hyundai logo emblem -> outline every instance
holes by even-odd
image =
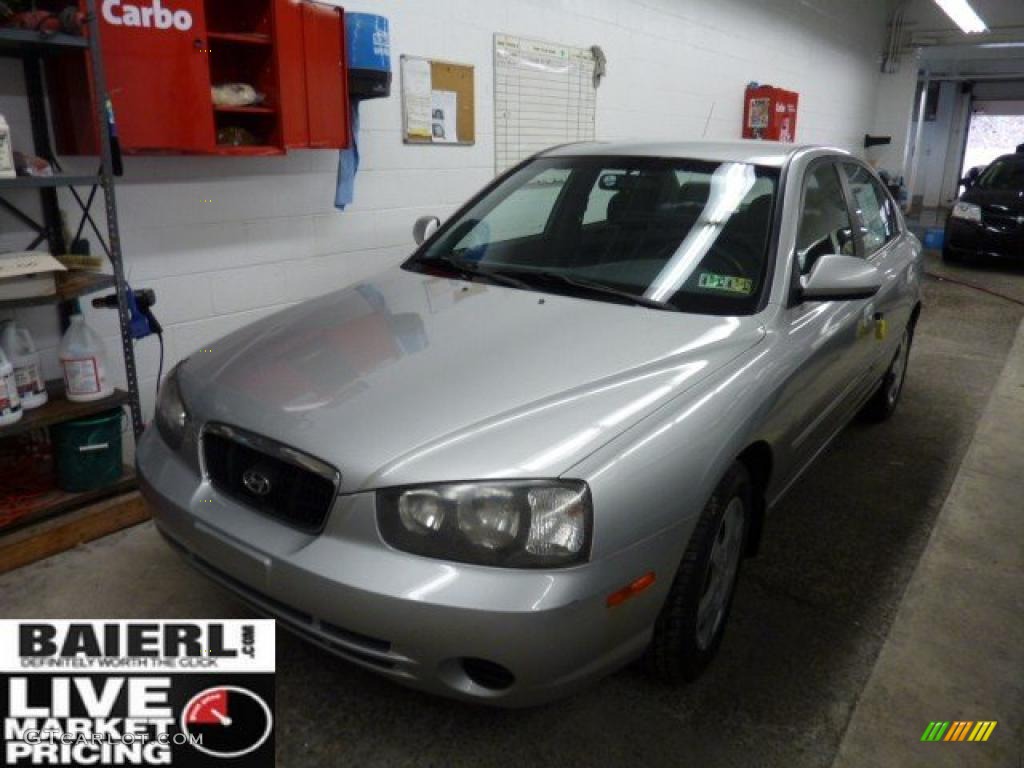
[[[255,468],[251,468],[243,472],[242,481],[246,489],[253,494],[257,496],[265,496],[270,493],[272,487],[270,479]]]

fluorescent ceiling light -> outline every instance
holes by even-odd
[[[969,34],[987,32],[988,28],[972,7],[967,0],[935,0],[936,3],[963,32]]]

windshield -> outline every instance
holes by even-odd
[[[978,179],[977,186],[982,189],[1009,191],[1024,190],[1024,157],[1009,156],[997,159],[986,168]]]
[[[448,264],[460,270],[460,276],[488,280],[488,274],[520,287],[620,302],[639,297],[634,303],[705,314],[751,314],[757,309],[766,274],[768,243],[779,171],[743,163],[661,158],[566,157],[537,159],[508,177],[459,217],[446,224],[437,238],[405,266],[419,269]]]

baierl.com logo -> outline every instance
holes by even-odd
[[[179,31],[186,31],[192,28],[193,22],[191,14],[184,10],[173,10],[163,7],[160,0],[152,0],[152,4],[136,6],[117,0],[103,0],[101,9],[104,20],[108,23],[115,26],[153,28],[161,30],[175,29]]]

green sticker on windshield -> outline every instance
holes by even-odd
[[[700,274],[698,283],[699,287],[708,289],[725,291],[734,293],[751,294],[753,289],[753,283],[751,279],[705,272]]]

